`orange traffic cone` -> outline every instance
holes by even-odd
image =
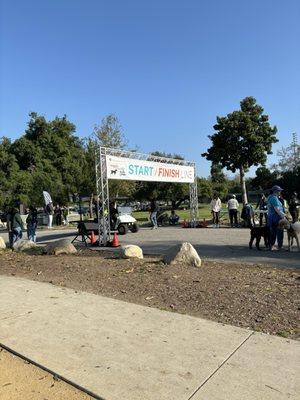
[[[91,233],[90,240],[92,245],[94,245],[97,241],[96,236],[93,230]]]
[[[112,243],[111,241],[111,246],[114,247],[118,247],[120,246],[119,241],[119,239],[117,234],[115,231],[113,238]]]

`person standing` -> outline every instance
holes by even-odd
[[[29,212],[29,213],[26,220],[27,228],[27,233],[28,239],[34,242],[36,242],[36,230],[38,222],[37,215],[37,210],[35,207],[31,206],[30,205]]]
[[[113,230],[117,229],[118,211],[117,205],[115,201],[111,201],[109,205],[110,222],[110,226],[112,230]]]
[[[16,208],[11,208],[7,215],[7,227],[9,235],[10,248],[13,248],[14,243],[22,238],[23,222],[20,215],[19,210]]]
[[[294,223],[298,221],[299,217],[299,215],[300,201],[298,197],[297,192],[294,192],[291,197],[290,201],[289,202],[289,211],[292,218],[292,222]]]
[[[56,225],[58,226],[62,225],[62,211],[61,207],[57,204],[54,210],[55,218]]]
[[[282,219],[286,218],[285,211],[282,203],[280,200],[280,195],[283,190],[280,186],[276,185],[271,189],[271,193],[268,199],[268,224],[270,231],[270,251],[277,249],[273,246],[275,246],[276,238],[277,240],[278,249],[281,250],[283,245],[284,231],[278,228],[279,222]]]
[[[279,199],[282,204],[284,213],[286,213],[286,211],[288,208],[288,204],[282,193],[280,193],[279,198]]]
[[[49,193],[50,192],[48,192],[44,190],[43,193],[44,200],[45,204],[45,211],[48,216],[48,229],[52,229],[53,217],[54,211],[52,199]]]
[[[153,199],[150,204],[150,220],[152,225],[152,229],[156,229],[158,228],[157,219],[157,215],[158,209],[156,201]]]
[[[219,228],[219,221],[220,211],[222,206],[220,198],[215,194],[212,199],[210,204],[213,217],[213,224],[214,228]]]
[[[256,208],[256,210],[259,209],[259,225],[262,226],[264,217],[265,217],[265,223],[267,226],[267,219],[268,221],[267,212],[268,207],[267,204],[267,200],[265,194],[262,194],[261,197],[258,202]]]
[[[69,225],[68,214],[69,216],[68,206],[64,206],[62,210],[62,212],[64,220],[64,225]]]
[[[53,217],[54,212],[53,205],[54,204],[50,203],[46,205],[45,209],[46,213],[48,216],[48,229],[52,229]]]
[[[227,204],[228,209],[231,227],[237,227],[238,225],[238,212],[239,204],[237,200],[235,195],[232,195]]]
[[[174,225],[178,224],[179,220],[179,216],[176,213],[174,209],[172,211],[171,209],[171,214],[169,218],[169,221],[170,225]]]
[[[13,246],[13,233],[12,226],[13,212],[13,208],[8,206],[7,205],[6,212],[6,219],[7,227],[9,242],[9,247],[12,248]]]
[[[252,206],[250,203],[246,203],[242,210],[241,215],[241,219],[243,219],[246,227],[247,227],[251,228],[255,226],[254,215],[254,211]]]

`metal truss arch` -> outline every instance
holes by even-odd
[[[109,191],[106,156],[112,156],[121,157],[139,160],[150,161],[183,166],[189,166],[194,168],[194,182],[189,184],[190,211],[191,227],[195,227],[198,216],[198,201],[197,182],[195,162],[185,160],[156,156],[156,155],[141,153],[131,150],[126,150],[109,148],[98,145],[95,151],[96,186],[97,194],[97,211],[99,230],[99,246],[106,246],[111,239],[110,220]]]

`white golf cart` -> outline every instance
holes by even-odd
[[[114,225],[115,226],[111,226],[112,231],[113,230],[117,230],[120,235],[124,235],[128,233],[129,229],[132,233],[134,233],[138,232],[139,228],[139,226],[136,219],[131,215],[132,211],[132,207],[125,207],[119,206],[118,209],[118,216]]]

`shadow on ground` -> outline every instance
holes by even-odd
[[[245,246],[235,245],[209,244],[202,245],[194,244],[194,246],[201,257],[216,260],[220,260],[225,262],[246,263],[265,264],[267,265],[285,268],[300,268],[300,252],[294,251],[290,252],[286,251],[278,252],[271,252],[263,247],[261,251],[254,249],[250,250]],[[164,254],[168,248],[178,243],[178,241],[172,241],[163,244],[157,243],[140,244],[145,254]]]
[[[76,235],[76,231],[72,232],[60,233],[55,234],[51,233],[51,234],[38,237],[37,238],[37,243],[46,243],[50,241],[66,238],[71,238],[73,239]]]

